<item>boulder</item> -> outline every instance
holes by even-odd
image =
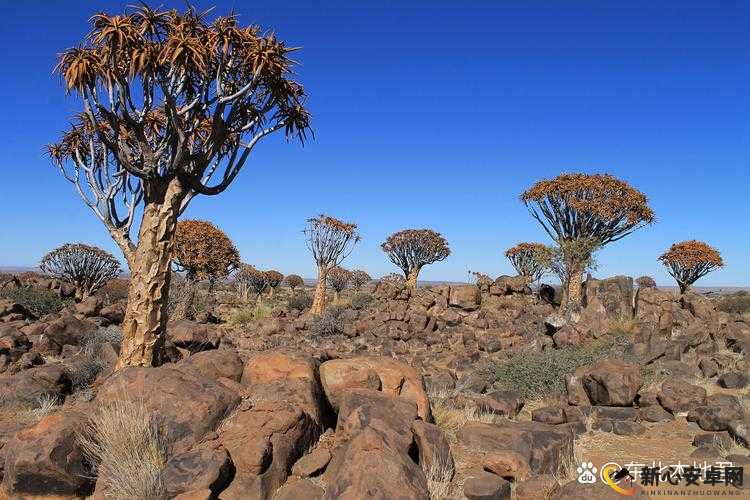
[[[74,308],[76,313],[83,315],[85,317],[93,317],[98,316],[103,306],[103,303],[101,298],[97,296],[90,296],[76,304]]]
[[[125,304],[121,302],[111,304],[102,308],[99,313],[100,315],[109,321],[114,324],[119,324],[123,321],[125,313]]]
[[[736,372],[729,372],[721,375],[717,380],[718,383],[721,387],[729,389],[742,389],[746,387],[750,381],[750,377],[744,373]]]
[[[515,294],[531,294],[530,283],[530,278],[526,276],[515,276],[513,277],[504,275],[497,278],[490,287],[490,294],[493,295],[499,296]]]
[[[503,390],[499,391],[495,391],[485,394],[476,396],[472,399],[480,411],[510,418],[515,417],[521,410],[525,403],[523,396],[516,392],[511,390]]]
[[[479,308],[481,301],[481,293],[479,288],[474,285],[465,285],[463,286],[451,286],[449,296],[449,305],[452,307],[456,307],[468,311],[473,311]]]
[[[329,402],[335,410],[339,407],[342,394],[353,388],[377,389],[386,394],[405,399],[412,402],[417,406],[419,417],[426,422],[431,420],[429,400],[427,396],[421,374],[411,366],[393,359],[384,357],[354,357],[354,358],[331,360],[322,364],[320,368],[320,378],[324,391]],[[379,380],[380,388],[376,379],[375,374]]]
[[[11,498],[26,498],[57,495],[67,497],[85,496],[91,490],[90,471],[86,465],[83,454],[77,443],[76,433],[86,421],[86,414],[72,411],[59,411],[44,418],[35,425],[16,434],[4,447],[5,457],[3,487]]]
[[[215,379],[223,377],[239,382],[242,376],[244,368],[244,364],[235,350],[222,350],[201,351],[186,358],[179,363],[181,367],[192,369],[203,376]]]
[[[71,345],[80,346],[87,333],[94,329],[97,325],[87,320],[79,319],[71,314],[63,314],[58,318],[49,323],[41,336],[44,341],[39,345],[43,346],[39,353],[44,354],[48,354],[59,355],[63,346],[67,344]]]
[[[687,420],[691,422],[696,422],[701,429],[708,431],[719,431],[730,430],[732,423],[742,421],[743,417],[743,409],[741,403],[736,397],[729,395],[714,395],[706,397],[705,405],[694,408],[688,413]]]
[[[633,317],[633,281],[631,277],[625,276],[617,276],[602,280],[599,280],[590,278],[585,281],[584,288],[584,300],[585,308],[600,316],[605,317],[609,320],[619,320],[628,319]]]
[[[308,479],[304,479],[292,482],[288,482],[279,489],[274,497],[274,500],[318,500],[323,498],[325,491]]]
[[[167,336],[173,345],[179,349],[184,349],[191,353],[209,350],[217,348],[220,342],[220,337],[215,327],[209,324],[202,324],[187,320],[183,320],[178,322],[169,324],[167,328]]]
[[[234,474],[234,466],[228,452],[224,449],[214,445],[202,445],[172,457],[167,463],[161,474],[161,478],[169,498],[196,490],[208,490],[214,497],[228,485]]]
[[[685,379],[667,379],[662,383],[661,390],[657,396],[661,406],[673,414],[684,412],[696,407],[703,406],[706,401],[707,393],[705,389],[695,385],[689,384]]]
[[[332,457],[330,450],[325,447],[319,446],[309,453],[305,455],[296,462],[292,469],[292,474],[301,478],[305,478],[317,475],[325,469]]]
[[[637,394],[643,383],[639,367],[630,363],[615,359],[605,359],[592,368],[583,378],[583,386],[589,398],[593,404],[612,406],[631,406]]]
[[[60,363],[37,366],[21,371],[10,377],[0,387],[0,399],[5,398],[34,404],[41,398],[47,396],[56,398],[61,402],[71,393],[72,383],[69,371]]]
[[[424,470],[440,470],[451,471],[451,476],[446,479],[448,480],[452,479],[452,472],[454,469],[454,462],[449,443],[445,436],[438,426],[419,420],[415,420],[412,424],[412,431],[419,454],[419,463]]]
[[[555,494],[559,488],[557,481],[553,475],[539,475],[530,478],[517,484],[515,494],[517,500],[547,500]]]
[[[504,479],[494,474],[486,472],[481,472],[466,479],[463,486],[463,492],[467,500],[503,500],[511,498],[511,484]]]

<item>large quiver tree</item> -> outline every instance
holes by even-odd
[[[582,300],[582,275],[594,252],[606,244],[619,240],[645,224],[650,224],[654,219],[654,215],[648,204],[646,196],[625,182],[607,174],[563,174],[553,179],[539,181],[521,195],[521,200],[529,209],[532,215],[558,244],[563,256],[566,273],[562,284],[567,288],[563,308],[570,310],[579,308]]]
[[[328,274],[333,268],[338,267],[351,252],[354,246],[360,239],[356,224],[344,222],[335,218],[321,214],[316,217],[308,219],[306,228],[303,232],[305,236],[307,246],[316,262],[318,274],[311,310],[312,315],[322,316],[325,311],[326,299],[326,286]]]
[[[391,261],[403,271],[407,288],[413,289],[417,287],[418,274],[424,266],[447,258],[450,254],[448,243],[441,234],[429,229],[408,229],[392,234],[381,246],[382,250],[386,253]]]
[[[56,70],[62,75],[67,90],[79,94],[84,108],[58,143],[47,146],[48,152],[57,167],[103,223],[122,250],[129,265],[132,280],[123,327],[123,344],[118,365],[157,365],[166,319],[173,237],[177,220],[195,194],[214,195],[221,193],[233,182],[259,140],[279,130],[304,142],[309,126],[304,89],[290,78],[293,62],[288,55],[292,50],[272,34],[263,34],[257,26],[240,27],[234,14],[207,21],[207,15],[189,8],[183,13],[173,10],[164,12],[144,6],[127,15],[97,14],[91,18],[92,30],[82,45],[62,52]],[[141,218],[136,239],[131,232],[136,218]]]
[[[723,259],[718,251],[706,243],[693,240],[673,244],[659,259],[667,268],[670,275],[674,277],[678,284],[681,294],[686,292],[698,279],[718,268],[723,267]]]
[[[44,256],[40,263],[40,270],[47,275],[68,283],[74,286],[76,300],[82,300],[93,294],[110,280],[118,276],[120,272],[120,264],[114,256],[98,247],[78,243],[74,244],[66,244],[51,251]]]

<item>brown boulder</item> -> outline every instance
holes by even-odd
[[[518,483],[516,489],[515,494],[517,500],[547,500],[555,494],[559,488],[557,481],[553,475],[538,475]]]
[[[377,384],[372,374],[376,374],[380,382],[380,389],[383,393],[405,399],[417,405],[419,417],[426,421],[431,421],[431,416],[429,402],[421,374],[411,366],[393,359],[384,357],[356,357],[345,359],[331,360],[322,364],[320,368],[320,378],[325,394],[333,408],[337,408],[340,404],[341,394],[353,388],[367,388],[374,389]]]
[[[501,296],[515,294],[530,294],[531,290],[529,286],[530,282],[530,278],[526,276],[505,276],[505,275],[497,278],[490,287],[490,295]]]
[[[451,286],[449,294],[449,305],[452,307],[456,307],[468,311],[473,311],[479,308],[481,301],[481,293],[479,287],[472,285],[465,285],[463,286]]]
[[[631,406],[637,394],[643,383],[639,367],[630,363],[615,359],[605,359],[590,370],[583,378],[583,385],[589,398],[593,404],[612,406]]]
[[[95,324],[87,320],[79,319],[69,313],[63,315],[49,323],[42,333],[42,339],[47,341],[40,344],[44,346],[40,352],[43,354],[52,354],[56,355],[60,354],[62,348],[65,344],[80,346],[87,333],[95,328]]]
[[[229,484],[234,473],[234,466],[230,457],[225,449],[209,445],[203,445],[172,457],[169,461],[160,475],[169,498],[197,490],[207,490],[215,496]]]
[[[451,471],[451,476],[446,479],[448,480],[452,479],[452,472],[454,469],[454,462],[449,443],[445,436],[438,426],[419,420],[415,420],[412,424],[412,430],[419,454],[419,463],[424,470],[440,470]]]
[[[181,361],[178,365],[184,368],[192,369],[203,376],[215,379],[223,377],[239,382],[242,376],[244,368],[244,364],[236,351],[223,349],[199,352],[188,357]]]
[[[286,483],[279,489],[274,497],[274,500],[318,500],[324,497],[324,490],[308,479],[302,479],[302,480]]]
[[[686,381],[682,379],[668,379],[663,382],[660,392],[657,397],[661,406],[673,414],[687,411],[691,409],[705,404],[707,393],[704,388],[690,384]]]
[[[505,500],[511,498],[511,484],[504,479],[494,474],[486,472],[481,472],[466,479],[463,486],[463,493],[467,500]]]
[[[167,328],[167,337],[175,347],[186,350],[190,353],[194,353],[218,348],[220,341],[220,337],[215,327],[209,324],[202,324],[187,320],[183,320],[178,322],[169,324]]]
[[[86,317],[93,317],[98,316],[103,306],[103,303],[101,298],[97,296],[90,296],[80,302],[76,304],[74,308],[76,313],[80,314]]]

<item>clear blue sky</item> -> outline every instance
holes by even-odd
[[[300,78],[308,90],[316,139],[303,148],[274,137],[261,146],[227,193],[195,199],[185,217],[211,219],[232,237],[247,263],[311,277],[315,271],[301,234],[306,217],[322,212],[358,223],[363,239],[345,265],[366,269],[375,277],[395,270],[378,246],[390,232],[411,227],[430,227],[445,234],[454,252],[447,260],[424,269],[423,279],[463,280],[469,268],[495,276],[512,271],[501,251],[519,241],[548,241],[517,197],[536,180],[566,171],[609,172],[628,181],[648,195],[659,222],[599,251],[599,275],[650,274],[663,284],[672,282],[655,258],[675,240],[702,239],[720,249],[728,266],[698,282],[704,285],[750,285],[750,57],[750,1],[559,1],[413,2],[199,1],[195,4],[225,13],[234,5],[243,22],[271,27],[290,44],[302,46]],[[11,2],[4,6],[0,36],[4,65],[0,94],[4,99],[0,154],[3,176],[0,201],[0,266],[35,265],[47,250],[71,240],[100,245],[121,256],[102,225],[41,153],[42,145],[55,140],[78,106],[51,74],[56,53],[77,43],[88,30],[87,18],[96,10],[119,11],[132,0],[98,2],[67,0],[63,2]]]

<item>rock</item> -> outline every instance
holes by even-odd
[[[326,468],[332,457],[330,451],[324,447],[318,447],[301,458],[295,463],[292,469],[292,474],[301,478],[305,478],[317,475]]]
[[[696,447],[718,447],[728,449],[734,445],[734,441],[728,432],[716,432],[710,433],[698,434],[694,436],[692,444]]]
[[[556,348],[575,347],[581,345],[583,340],[578,330],[570,325],[566,325],[554,333],[552,337]]]
[[[530,478],[517,484],[515,494],[517,500],[546,500],[550,498],[556,493],[559,488],[557,481],[553,475],[539,475]]]
[[[417,417],[417,407],[412,401],[368,389],[353,389],[343,393],[340,402],[340,410],[336,434],[342,438],[342,444],[337,448],[325,474],[328,486],[325,499],[357,499],[366,498],[387,499],[394,498],[427,500],[427,483],[421,468],[410,458],[409,451],[414,440],[411,430],[411,425]]]
[[[710,299],[698,295],[689,291],[682,295],[680,300],[683,308],[688,310],[694,317],[706,320],[710,320],[715,312],[715,307]]]
[[[705,378],[710,378],[717,375],[719,371],[719,367],[715,360],[707,358],[704,358],[699,361],[699,367],[702,373]]]
[[[71,345],[80,346],[86,335],[88,333],[95,328],[94,324],[87,320],[81,320],[70,314],[64,314],[57,319],[50,322],[43,332],[42,338],[47,341],[42,344],[41,354],[51,354],[56,355],[60,354],[62,347],[67,344]]]
[[[689,412],[687,418],[688,421],[697,423],[701,429],[708,431],[720,431],[729,430],[730,424],[735,421],[741,421],[743,416],[742,407],[738,399],[733,396],[725,395],[714,395],[706,398],[705,406],[696,407]]]
[[[592,403],[610,406],[631,406],[643,382],[639,367],[623,361],[614,359],[605,359],[590,370],[583,379],[583,386]]]
[[[663,382],[658,397],[660,404],[667,410],[673,414],[687,411],[691,409],[705,404],[707,393],[705,389],[695,385],[689,384],[685,379],[668,379]]]
[[[202,445],[173,457],[169,460],[161,474],[162,480],[169,498],[196,490],[208,490],[211,494],[216,495],[229,485],[234,473],[234,466],[230,457],[225,449],[214,446]]]
[[[429,400],[427,396],[421,374],[412,367],[391,358],[381,357],[354,357],[354,358],[331,360],[322,364],[320,368],[320,379],[327,398],[333,408],[338,408],[341,395],[352,388],[362,388],[375,389],[378,384],[372,374],[376,375],[380,382],[380,390],[386,394],[399,397],[410,401],[416,404],[420,418],[425,421],[431,421]]]
[[[475,396],[474,401],[479,410],[485,412],[492,413],[496,415],[505,416],[509,418],[515,417],[520,412],[524,405],[524,399],[518,392],[507,390],[495,391],[483,395]]]
[[[0,386],[0,399],[4,397],[18,401],[35,404],[41,398],[47,396],[56,398],[61,402],[71,393],[72,385],[70,375],[63,364],[50,364],[33,367],[15,374]]]
[[[517,422],[505,421],[496,425],[477,422],[469,422],[459,431],[458,442],[473,452],[479,454],[498,454],[508,450],[514,451],[526,459],[531,470],[536,473],[555,473],[560,466],[561,461],[572,453],[572,434],[567,430],[559,430],[555,427],[535,422]]]
[[[750,378],[745,374],[737,372],[730,372],[721,375],[717,380],[719,385],[724,388],[733,389],[741,389],[745,388],[750,380]]]
[[[323,498],[325,491],[306,478],[302,480],[293,482],[289,482],[285,484],[279,489],[274,497],[274,500],[318,500]]]
[[[565,382],[568,401],[569,405],[580,406],[587,406],[591,404],[587,393],[583,385],[583,381],[585,377],[589,372],[591,368],[587,366],[582,366],[574,370],[573,374],[566,374],[564,378]]]
[[[651,406],[641,409],[640,414],[644,421],[655,423],[667,421],[674,420],[674,416],[670,413],[662,408],[663,407],[656,405],[658,406]]]
[[[624,497],[601,481],[591,484],[579,483],[576,479],[561,486],[550,498],[550,500],[578,500],[585,499],[608,500],[619,500]],[[642,499],[649,497],[640,493],[636,498]]]
[[[646,432],[646,428],[642,425],[636,422],[613,420],[613,430],[614,434],[624,436],[628,436],[641,435]]]
[[[178,454],[189,449],[209,432],[215,430],[216,426],[227,413],[232,408],[240,401],[238,394],[213,380],[197,375],[192,370],[181,370],[171,365],[165,365],[157,368],[127,367],[117,372],[103,383],[96,397],[97,402],[103,405],[126,396],[143,403],[148,410],[160,416],[167,434],[173,444],[174,453]]]
[[[547,424],[561,424],[567,422],[564,410],[559,407],[545,407],[532,411],[532,420],[535,421]]]
[[[453,478],[454,462],[450,446],[445,436],[438,426],[419,420],[415,420],[412,424],[412,430],[419,454],[419,463],[424,470],[439,470],[450,471],[450,477],[445,479],[449,481]]]
[[[80,302],[76,304],[74,308],[77,313],[82,315],[86,317],[93,317],[98,316],[101,309],[103,305],[101,298],[97,296],[90,296]]]
[[[490,294],[498,296],[516,294],[530,294],[531,290],[529,286],[530,282],[530,278],[525,276],[517,276],[513,277],[509,276],[499,276],[490,287]]]
[[[605,317],[609,320],[624,319],[632,318],[633,314],[633,279],[627,276],[617,276],[603,280],[587,279],[584,285],[584,296],[585,310],[593,312],[595,316]]]
[[[216,329],[211,324],[202,324],[187,320],[183,320],[176,323],[169,324],[167,328],[167,337],[177,348],[184,349],[191,353],[199,352],[217,348],[220,342],[220,338]]]
[[[702,446],[697,448],[690,454],[690,458],[697,460],[707,460],[716,461],[722,458],[718,449],[712,446]]]
[[[503,500],[511,498],[511,484],[503,478],[487,472],[482,472],[469,478],[464,482],[463,491],[465,497],[469,500]]]
[[[244,368],[244,364],[236,351],[223,349],[199,352],[188,357],[181,361],[178,365],[182,367],[194,370],[202,376],[217,379],[223,377],[239,382],[242,376]]]
[[[86,495],[91,490],[90,472],[85,463],[84,456],[76,441],[76,433],[86,421],[86,415],[71,411],[59,411],[44,418],[35,425],[16,434],[4,447],[5,457],[3,487],[11,498],[25,498],[57,495],[70,497]]]
[[[452,307],[456,307],[468,311],[473,311],[479,308],[481,301],[481,296],[480,289],[474,285],[466,285],[464,286],[451,286],[449,296],[449,305]]]
[[[125,311],[125,306],[123,302],[119,302],[104,307],[100,310],[99,314],[114,324],[119,324],[123,322]]]
[[[507,480],[520,481],[526,479],[532,475],[532,472],[527,458],[523,454],[513,450],[497,450],[494,452],[485,454],[482,463],[483,469]]]

